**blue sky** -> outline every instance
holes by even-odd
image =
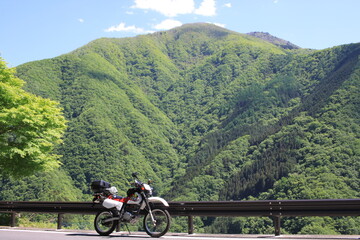
[[[98,38],[107,37],[123,38],[165,30],[187,23],[202,22],[212,23],[240,33],[246,33],[254,31],[268,32],[273,35],[284,39],[304,48],[322,49],[344,44],[360,42],[360,0],[0,0],[0,55],[7,63],[10,68],[26,62],[55,57],[72,51]]]

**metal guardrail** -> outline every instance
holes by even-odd
[[[188,221],[189,233],[193,233],[193,216],[233,217],[238,216],[272,217],[274,220],[275,235],[280,235],[280,217],[307,216],[360,216],[360,199],[328,199],[326,200],[274,200],[252,201],[241,201],[181,202],[169,202],[169,206],[168,210],[172,216],[188,216]],[[16,213],[24,212],[43,213],[58,213],[58,229],[61,228],[62,220],[62,214],[95,214],[105,208],[98,204],[94,204],[91,202],[38,202],[28,201],[24,202],[16,201],[0,201],[0,212],[12,214],[11,222],[11,226],[15,226],[15,217]]]
[[[91,202],[49,202],[27,201],[0,201],[0,212],[17,213],[22,212],[45,213],[58,213],[81,214],[95,214],[100,211],[104,209],[100,204],[94,204]]]
[[[199,202],[171,202],[168,210],[172,215],[187,216],[266,216],[284,216],[288,217],[293,216],[360,216],[360,199],[331,199],[327,200],[280,200],[246,201]]]

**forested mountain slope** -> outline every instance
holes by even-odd
[[[359,62],[360,44],[350,44],[323,50],[287,49],[255,37],[230,31],[210,24],[190,24],[171,30],[132,38],[112,39],[98,39],[70,53],[51,59],[27,63],[16,68],[18,76],[27,82],[26,90],[39,95],[59,101],[64,110],[68,125],[63,144],[57,147],[57,153],[63,155],[60,174],[72,182],[67,187],[89,195],[89,185],[92,180],[103,179],[112,182],[124,195],[131,172],[138,171],[144,178],[148,177],[154,180],[157,193],[173,200],[233,200],[251,198],[272,199],[333,198],[359,198],[360,118],[360,67]],[[3,180],[1,188],[8,194],[0,194],[0,200],[12,198],[25,199],[15,192],[10,194],[14,181]],[[231,224],[225,225],[215,222],[210,230],[214,231],[231,232]],[[25,179],[22,192],[26,192],[26,186],[32,186],[32,180]],[[49,182],[48,177],[39,175],[38,180]],[[78,199],[90,199],[88,195],[78,194]],[[41,196],[30,198],[42,200]],[[300,232],[301,228],[290,231]],[[203,222],[207,225],[213,222]]]

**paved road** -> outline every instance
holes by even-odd
[[[129,240],[137,240],[152,239],[144,233],[135,233],[131,235],[122,232],[114,233],[109,236],[100,236],[94,231],[73,231],[63,230],[59,231],[49,230],[50,231],[42,230],[25,230],[13,228],[11,229],[0,229],[0,239],[3,240],[96,240],[100,239]],[[308,235],[286,235],[282,236],[266,235],[221,235],[199,234],[190,235],[184,234],[171,234],[171,233],[161,237],[161,239],[168,240],[236,240],[248,240],[271,239],[305,240],[317,239],[326,240],[338,240],[342,239],[351,240],[360,240],[360,235],[344,236],[339,235],[335,236],[322,236],[316,235],[312,236]]]

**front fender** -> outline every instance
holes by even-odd
[[[164,199],[159,197],[149,197],[148,200],[149,202],[154,203],[158,203],[162,204],[166,207],[170,207],[169,206],[168,202]]]

